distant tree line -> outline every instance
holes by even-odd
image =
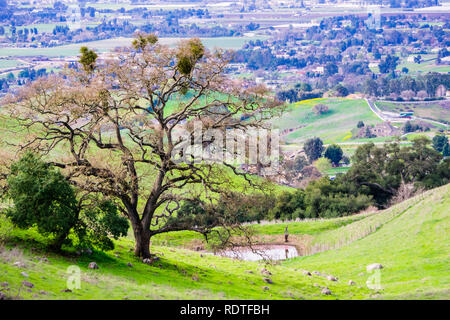
[[[442,85],[446,88],[450,88],[450,74],[431,72],[425,75],[420,75],[416,77],[407,76],[399,78],[383,77],[376,79],[367,79],[364,88],[364,92],[372,96],[381,97],[387,97],[393,94],[396,95],[400,95],[405,91],[410,91],[415,95],[422,91],[424,91],[428,97],[435,97],[438,87]]]
[[[450,182],[450,158],[444,158],[443,151],[448,149],[448,139],[440,137],[433,139],[433,145],[442,151],[431,148],[431,141],[427,138],[421,137],[414,140],[411,146],[404,147],[397,143],[393,143],[380,146],[371,143],[360,146],[352,158],[353,165],[346,174],[337,175],[336,179],[330,180],[327,176],[311,182],[306,188],[301,188],[291,192],[285,192],[278,196],[272,195],[264,196],[259,194],[244,197],[248,200],[242,202],[247,204],[240,218],[245,221],[281,219],[327,218],[344,216],[356,213],[372,205],[382,208],[388,207],[401,192],[401,187],[405,185],[411,186],[413,195],[415,190],[428,189],[440,186]],[[323,149],[315,140],[312,144],[316,158]],[[341,153],[334,146],[332,153]]]
[[[287,101],[291,103],[304,100],[313,99],[322,97],[323,91],[319,89],[315,89],[308,83],[297,83],[291,88],[286,89],[277,91],[276,95],[278,100],[283,101]]]

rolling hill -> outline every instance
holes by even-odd
[[[356,100],[340,98],[323,98],[302,101],[291,105],[287,111],[281,117],[271,120],[274,127],[279,128],[282,132],[292,130],[284,135],[284,141],[289,144],[303,144],[304,141],[314,136],[320,137],[326,144],[330,143],[345,142],[352,136],[351,131],[361,119],[365,124],[374,124],[382,122],[371,110],[364,99],[356,99]],[[321,115],[316,115],[312,109],[315,105],[321,103],[329,107],[329,111]]]
[[[391,215],[392,219],[377,226],[377,231],[360,240],[336,250],[331,250],[311,256],[294,259],[284,264],[290,267],[314,268],[326,272],[337,274],[346,279],[351,279],[359,283],[364,282],[367,277],[366,266],[372,263],[381,263],[384,267],[381,271],[381,297],[389,299],[450,299],[450,275],[448,271],[449,261],[450,201],[450,185],[438,189],[432,190],[421,196],[416,197],[385,211],[382,215]],[[393,214],[396,209],[401,212]],[[354,223],[362,224],[364,220]]]
[[[329,250],[268,265],[262,263],[232,260],[172,246],[153,245],[152,249],[161,259],[150,266],[140,262],[131,252],[132,240],[127,238],[117,241],[115,250],[105,253],[100,252],[77,254],[68,252],[63,256],[45,252],[45,240],[32,230],[23,231],[15,229],[2,217],[0,223],[0,238],[4,242],[0,247],[0,283],[2,292],[9,298],[24,299],[218,299],[405,299],[450,299],[449,250],[449,230],[450,184],[405,201],[387,210],[329,220],[305,221],[254,226],[257,233],[276,237],[281,236],[286,223],[290,226],[293,236],[309,238],[313,243],[328,244]],[[369,289],[365,284],[370,274],[366,272],[366,266],[375,263],[382,263],[380,289]],[[67,291],[67,280],[74,268],[80,271],[80,289]],[[268,284],[260,272],[262,268],[270,269],[272,283]],[[338,281],[331,281],[321,275],[307,275],[306,271],[335,276]],[[99,269],[91,271],[88,267],[89,262],[97,262]],[[331,291],[330,295],[322,294],[325,286]],[[347,284],[351,279],[356,285]]]

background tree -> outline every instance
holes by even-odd
[[[326,76],[331,76],[337,73],[338,73],[338,68],[336,64],[331,62],[329,63],[327,63],[324,68],[324,72]]]
[[[307,160],[303,155],[300,155],[295,158],[293,167],[296,172],[301,172],[305,166],[306,166],[309,164]]]
[[[392,56],[388,54],[379,64],[379,68],[380,72],[385,74],[393,72],[396,68],[398,64],[399,57],[393,56]]]
[[[450,144],[448,143],[443,147],[443,151],[442,152],[444,157],[449,157],[450,155]]]
[[[413,132],[414,130],[413,131],[413,126],[410,121],[409,121],[405,122],[405,123],[403,127],[403,132],[406,133]]]
[[[319,103],[321,104],[317,104],[313,107],[313,111],[316,115],[320,115],[325,113],[328,112],[329,108],[325,104]]]
[[[342,85],[340,84],[338,84],[335,88],[337,96],[340,97],[344,97],[348,95],[349,93],[348,89]]]
[[[432,140],[432,142],[433,148],[439,152],[443,152],[445,146],[449,144],[448,138],[444,135],[435,135]]]
[[[418,97],[416,98],[423,99],[424,99],[428,97],[428,95],[426,91],[425,90],[421,90],[419,91],[418,91],[416,96]]]
[[[407,100],[411,100],[413,99],[415,95],[414,91],[410,90],[405,90],[401,92],[401,95],[403,99]]]
[[[342,160],[343,164],[348,165],[350,164],[350,158],[347,156],[345,154],[342,158]]]
[[[324,173],[326,173],[326,171],[331,169],[332,167],[331,161],[327,158],[319,158],[314,162],[314,166],[323,174]]]
[[[421,55],[416,56],[414,58],[414,62],[418,64],[420,64],[422,62],[422,58]]]
[[[323,143],[321,139],[317,137],[315,137],[307,140],[304,145],[304,151],[307,156],[309,161],[311,163],[321,157],[322,154],[324,150]]]
[[[364,132],[364,137],[367,138],[372,138],[376,137],[376,135],[372,133],[371,128],[371,126],[366,126]]]
[[[336,145],[337,144],[332,144],[326,148],[324,155],[324,157],[329,159],[334,166],[337,166],[341,160],[343,156],[343,152],[340,146]]]
[[[305,167],[309,165],[309,163],[305,156],[301,155],[298,155],[295,159],[291,160],[287,159],[286,158],[283,164],[283,169],[282,169],[284,177],[286,180],[293,184],[297,183],[302,176],[301,172]]]
[[[378,85],[376,81],[370,78],[371,79],[367,79],[364,86],[364,92],[372,96],[378,96],[379,94],[379,89]]]
[[[364,122],[360,120],[359,122],[358,120],[357,127],[357,128],[361,128],[364,127]]]
[[[259,127],[278,110],[279,103],[268,96],[266,88],[259,86],[245,89],[239,81],[232,80],[224,73],[231,55],[224,51],[208,51],[198,39],[183,40],[174,48],[160,44],[154,36],[140,35],[132,46],[115,50],[115,58],[98,63],[91,51],[83,50],[81,68],[65,70],[62,76],[53,75],[38,80],[23,89],[16,95],[7,97],[11,117],[19,121],[24,128],[32,129],[35,134],[28,137],[25,142],[17,146],[19,151],[26,147],[46,156],[47,161],[61,169],[66,179],[79,190],[93,196],[106,197],[114,200],[120,212],[130,221],[135,239],[135,255],[150,258],[150,239],[157,234],[183,230],[192,230],[206,235],[219,225],[228,229],[237,227],[233,220],[217,220],[205,225],[194,225],[180,221],[176,224],[176,213],[182,202],[200,197],[214,201],[232,189],[230,175],[238,175],[247,181],[249,186],[256,187],[256,183],[236,167],[233,161],[221,163],[195,161],[195,154],[183,150],[186,139],[197,147],[208,147],[213,139],[207,137],[206,128],[223,134],[231,129],[247,130]],[[195,132],[195,121],[201,121],[200,139]],[[252,114],[251,119],[241,120],[242,113]]]
[[[303,189],[297,189],[294,193],[285,192],[281,193],[275,200],[271,207],[272,208],[269,213],[269,219],[276,219],[287,220],[299,218],[304,218],[304,200],[305,194]]]
[[[444,162],[441,163],[442,155],[432,148],[430,148],[431,141],[425,137],[419,137],[414,139],[411,146],[402,147],[397,143],[393,143],[378,147],[372,143],[359,146],[355,153],[352,160],[353,165],[345,177],[347,181],[359,187],[363,191],[374,198],[379,206],[385,206],[389,199],[396,194],[396,191],[402,183],[412,183],[418,186],[426,186],[426,187],[442,185],[448,182],[450,177],[449,172],[438,177],[435,172],[441,172],[449,165]]]

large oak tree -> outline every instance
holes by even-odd
[[[177,220],[177,211],[185,200],[200,199],[213,203],[214,199],[226,197],[236,179],[232,177],[237,175],[251,187],[255,181],[241,171],[235,162],[190,161],[179,147],[183,142],[179,132],[193,133],[194,121],[203,123],[202,135],[208,129],[216,129],[225,134],[231,129],[240,129],[243,133],[250,128],[259,128],[278,108],[279,104],[268,96],[266,91],[262,86],[246,87],[242,82],[230,79],[226,72],[231,53],[220,50],[208,51],[198,39],[183,40],[174,48],[160,44],[154,35],[139,35],[131,46],[119,49],[101,59],[92,51],[84,47],[78,68],[66,69],[63,74],[41,78],[8,98],[10,116],[18,120],[29,133],[26,140],[18,146],[22,150],[30,149],[42,155],[47,161],[60,168],[68,181],[82,193],[95,193],[114,200],[121,211],[129,219],[135,238],[135,255],[150,258],[150,239],[157,234],[182,230],[192,230],[207,235],[217,227],[232,228],[237,221],[215,214],[212,219],[186,219],[186,212]],[[213,140],[205,134],[200,144],[204,147]],[[174,161],[174,154],[183,158],[188,161]],[[207,220],[203,225],[193,222]],[[195,142],[194,134],[189,137]]]

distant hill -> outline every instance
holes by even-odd
[[[354,100],[341,98],[324,98],[307,100],[295,103],[290,106],[287,112],[280,117],[272,120],[273,126],[284,132],[283,139],[286,143],[301,144],[309,138],[316,136],[321,138],[325,144],[339,142],[344,142],[353,136],[351,132],[356,126],[359,121],[363,121],[366,125],[379,123],[383,121],[373,113],[365,100],[361,99]],[[313,111],[313,107],[320,103],[328,106],[329,111],[320,115],[316,115]]]

